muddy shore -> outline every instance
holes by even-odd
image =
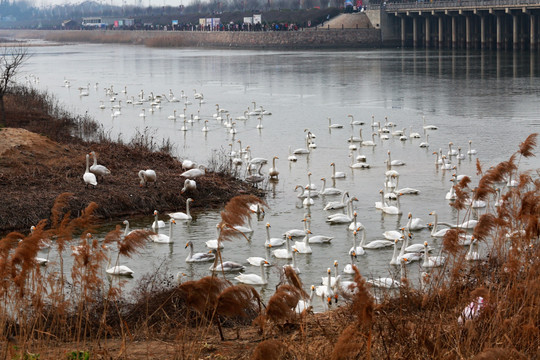
[[[51,116],[46,105],[46,99],[35,99],[41,95],[33,91],[22,91],[6,98],[7,128],[0,129],[0,191],[3,205],[0,209],[0,232],[28,229],[42,219],[49,219],[50,210],[57,196],[66,192],[74,194],[67,209],[75,216],[91,202],[96,202],[99,206],[96,215],[99,220],[121,219],[128,216],[151,215],[155,209],[162,213],[170,211],[184,211],[187,197],[195,199],[191,206],[194,212],[222,206],[232,197],[241,194],[265,195],[262,191],[223,172],[219,173],[207,171],[205,175],[196,179],[197,190],[181,193],[185,178],[179,175],[184,171],[180,160],[173,157],[166,152],[153,149],[143,134],[138,140],[127,144],[120,144],[105,138],[100,141],[85,141],[71,134],[80,132],[80,127],[84,125],[86,136],[99,130],[89,119],[81,120],[56,108]],[[99,163],[111,170],[111,175],[99,180],[96,188],[86,188],[82,177],[85,171],[85,154],[95,150]],[[138,172],[142,169],[154,169],[157,174],[156,186],[140,187]],[[100,138],[94,133],[93,138]]]

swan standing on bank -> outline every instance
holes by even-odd
[[[90,185],[94,186],[94,189],[97,185],[97,182],[96,175],[89,170],[89,154],[86,154],[86,169],[84,174],[83,175],[83,179],[85,183],[86,188]]]
[[[184,187],[181,189],[181,193],[183,193],[187,191],[192,191],[197,189],[196,183],[195,181],[190,179],[186,179],[184,183]]]
[[[154,183],[155,188],[156,187],[157,187],[156,183],[157,177],[156,173],[154,170],[149,169],[145,170],[140,170],[138,174],[138,176],[140,179],[140,187],[144,187],[143,186],[147,187],[149,182]]]
[[[102,165],[98,165],[97,162],[96,152],[92,151],[90,153],[93,157],[93,164],[90,168],[90,172],[94,173],[97,176],[101,176],[103,181],[104,175],[109,175],[111,174],[110,170],[106,167]]]

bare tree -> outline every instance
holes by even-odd
[[[29,55],[28,51],[26,47],[5,47],[0,53],[0,116],[1,114],[0,128],[5,127],[6,125],[6,118],[4,102],[4,97],[9,91],[22,64],[28,59]]]

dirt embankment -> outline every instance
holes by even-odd
[[[73,130],[73,123],[64,118],[56,119],[32,106],[18,107],[14,104],[34,104],[26,99],[12,97],[6,101],[8,127],[0,130],[0,192],[2,196],[2,205],[0,209],[0,232],[27,229],[42,219],[49,219],[51,206],[59,194],[66,192],[74,193],[68,209],[75,216],[92,201],[99,205],[96,215],[103,220],[136,215],[151,215],[156,208],[160,212],[184,210],[187,197],[194,198],[193,210],[220,206],[236,195],[248,193],[263,196],[261,191],[226,174],[207,173],[196,180],[197,190],[180,194],[185,179],[179,175],[184,171],[180,161],[162,151],[153,151],[143,146],[120,144],[111,141],[89,142],[65,134]],[[85,155],[91,151],[96,151],[99,164],[105,165],[112,173],[103,179],[99,178],[97,188],[86,188],[82,177],[85,171]],[[143,169],[154,169],[157,174],[157,186],[139,187],[138,171]],[[45,133],[52,131],[56,141],[34,132]]]

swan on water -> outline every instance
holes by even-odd
[[[172,218],[176,220],[192,220],[192,217],[190,213],[190,203],[194,201],[193,199],[189,198],[186,201],[186,213],[182,212],[176,212],[167,214]]]
[[[238,281],[245,284],[254,285],[264,285],[268,283],[264,269],[264,265],[268,262],[266,260],[262,260],[260,263],[260,268],[261,274],[260,276],[256,274],[240,274],[234,278]]]
[[[172,243],[173,241],[173,236],[172,238],[173,230],[173,225],[176,224],[175,220],[170,218],[169,223],[169,235],[164,235],[166,234],[159,233],[159,228],[156,228],[156,231],[158,231],[158,233],[153,235],[150,235],[150,239],[152,242],[161,243]]]
[[[185,246],[185,248],[190,248],[189,253],[185,261],[189,263],[194,262],[200,262],[213,261],[216,257],[215,253],[211,252],[214,250],[210,250],[210,252],[200,253],[194,253],[192,241],[188,241]]]

